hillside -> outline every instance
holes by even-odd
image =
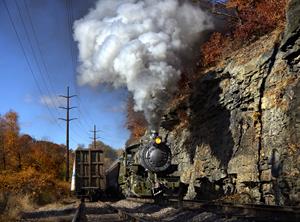
[[[181,181],[189,185],[187,198],[191,199],[197,196],[203,199],[221,198],[235,200],[245,203],[255,203],[262,202],[270,204],[294,205],[300,202],[300,181],[299,177],[300,169],[299,149],[300,139],[299,123],[300,85],[299,81],[300,43],[300,5],[298,1],[291,0],[286,17],[286,24],[284,32],[279,28],[248,45],[230,54],[215,66],[201,71],[201,77],[196,79],[191,85],[190,93],[171,103],[164,117],[160,131],[164,137],[171,145],[174,156],[173,161],[179,164],[180,171],[184,172],[181,177]]]

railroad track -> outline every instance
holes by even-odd
[[[61,208],[42,210],[27,212],[22,212],[20,217],[19,222],[30,222],[49,221],[58,221],[63,222],[72,221],[72,219],[79,205],[78,202],[62,208]]]
[[[140,222],[146,222],[141,218],[137,217],[130,213],[114,207],[107,203],[99,201],[100,202],[86,202],[82,201],[79,203],[77,203],[77,206],[69,207],[65,209],[56,209],[40,211],[27,212],[23,212],[21,216],[20,222],[72,222],[108,222],[106,221],[113,222],[133,221],[135,222],[139,221]]]
[[[187,200],[179,201],[174,199],[174,200],[165,201],[158,204],[168,207],[180,208],[184,211],[190,211],[198,213],[205,212],[211,212],[223,218],[235,218],[246,219],[252,221],[293,221],[297,222],[300,221],[300,207],[292,206],[277,206],[254,204],[239,204],[220,202],[197,201],[191,200]],[[155,202],[150,199],[128,198],[128,200],[139,203],[152,204]]]
[[[276,206],[253,204],[241,204],[225,203],[203,202],[187,201],[183,201],[181,206],[190,210],[196,210],[200,208],[221,215],[225,217],[232,216],[243,218],[253,219],[255,221],[300,221],[300,207],[284,206]]]
[[[32,212],[23,213],[21,221],[34,222],[44,221],[71,222],[96,222],[107,221],[111,222],[132,221],[136,222],[157,221],[190,221],[188,220],[198,221],[192,218],[209,216],[216,219],[210,219],[209,221],[214,221],[220,219],[223,221],[229,221],[232,219],[240,219],[240,221],[292,221],[300,221],[300,207],[288,207],[250,204],[240,205],[236,204],[215,202],[199,201],[189,201],[185,200],[181,202],[174,200],[162,203],[158,206],[152,199],[129,198],[123,201],[127,203],[127,207],[116,205],[110,202],[77,202],[76,206],[65,208],[66,209]],[[154,216],[155,212],[162,211],[168,208],[173,208],[167,212],[172,212],[172,215],[167,216],[168,213],[164,213],[163,215],[156,218]],[[200,221],[207,221],[206,219]]]
[[[130,213],[120,209],[116,208],[109,204],[104,202],[98,201],[100,202],[86,202],[82,201],[77,209],[75,214],[74,215],[72,222],[105,222],[109,221],[110,222],[132,221],[135,222],[146,222],[146,221]]]

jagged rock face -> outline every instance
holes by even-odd
[[[240,51],[227,60],[225,65],[207,73],[195,83],[192,95],[182,104],[177,105],[180,109],[184,108],[189,115],[189,122],[188,127],[179,130],[174,127],[169,131],[162,129],[162,134],[166,135],[171,145],[174,156],[173,162],[178,163],[181,171],[181,181],[190,184],[187,198],[193,198],[197,195],[201,198],[215,198],[234,193],[239,194],[241,202],[263,202],[269,204],[282,204],[294,205],[300,203],[300,77],[300,3],[296,0],[292,0],[287,15],[287,23],[286,30],[282,35],[276,31]],[[165,115],[166,119],[174,118],[174,109],[171,115]]]

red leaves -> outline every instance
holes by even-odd
[[[285,21],[285,12],[287,1],[285,0],[270,0],[250,1],[246,3],[241,4],[240,2],[245,2],[240,0],[232,0],[228,2],[230,3],[235,2],[236,7],[238,12],[238,15],[242,21],[241,24],[237,25],[234,31],[234,39],[238,39],[242,41],[245,41],[250,38],[255,37],[259,37],[273,30]]]
[[[224,56],[246,44],[253,42],[258,38],[266,34],[283,25],[285,20],[285,15],[287,0],[230,0],[226,3],[228,8],[235,8],[238,16],[240,20],[229,33],[223,34],[217,32],[212,34],[209,40],[201,46],[202,58],[202,64],[205,66],[212,66]]]
[[[221,33],[216,32],[214,33],[213,33],[208,41],[202,45],[201,49],[202,55],[202,62],[204,66],[210,65],[214,65],[216,61],[218,61],[221,57],[223,53],[224,49],[228,43],[228,39],[224,37]]]

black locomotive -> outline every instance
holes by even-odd
[[[141,165],[146,169],[154,173],[166,171],[170,166],[171,164],[171,151],[168,145],[162,141],[161,137],[159,137],[156,133],[151,137],[154,139],[144,146],[141,147],[140,155]]]
[[[161,137],[159,137],[157,133],[153,133],[149,140],[139,143],[132,144],[126,148],[122,158],[120,158],[119,183],[122,192],[125,196],[148,197],[152,197],[156,199],[162,199],[162,197],[171,197],[182,198],[187,188],[180,182],[180,175],[177,164],[172,164],[172,157],[171,150],[167,143],[163,141]]]

